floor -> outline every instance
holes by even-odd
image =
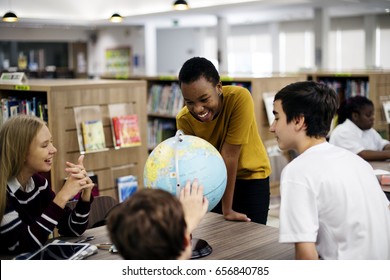
[[[279,227],[279,214],[280,200],[280,196],[271,196],[270,203],[270,208],[268,217],[267,221],[267,225],[270,226],[275,227]]]

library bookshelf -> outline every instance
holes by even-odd
[[[55,156],[54,163],[49,177],[54,191],[58,192],[62,186],[66,177],[65,166],[66,161],[76,162],[80,154],[80,149],[78,139],[77,125],[75,119],[74,109],[86,106],[99,106],[101,114],[106,142],[106,149],[100,151],[85,153],[84,164],[87,170],[98,176],[99,195],[108,195],[118,199],[118,193],[116,185],[116,178],[132,174],[138,177],[139,187],[143,188],[143,170],[148,154],[146,142],[147,138],[146,89],[146,81],[86,80],[74,79],[70,80],[31,80],[26,84],[20,85],[0,84],[0,98],[16,97],[21,99],[36,96],[47,102],[47,118],[48,126],[52,134],[54,146],[59,150]],[[139,125],[141,129],[141,146],[116,149],[113,140],[109,110],[109,104],[128,104],[132,109],[132,113],[137,114]]]
[[[257,124],[260,135],[264,141],[274,139],[274,135],[269,132],[269,123],[263,98],[263,94],[272,92],[275,93],[283,87],[291,83],[298,81],[306,80],[307,76],[305,74],[279,75],[253,77],[221,76],[222,85],[239,85],[248,88],[253,97]],[[148,106],[148,128],[149,133],[148,137],[154,139],[148,144],[149,150],[152,150],[154,146],[164,139],[173,133],[172,130],[176,130],[176,121],[175,119],[177,111],[163,112],[150,108],[158,108],[160,104],[155,104],[155,106]],[[153,95],[153,90],[157,87],[161,87],[161,92],[163,92],[164,87],[169,87],[173,90],[169,92],[170,101],[174,102],[177,88],[178,80],[176,76],[162,75],[164,76],[136,76],[120,77],[121,79],[136,80],[146,80],[147,84],[148,100],[148,105],[150,105],[151,101],[150,99]],[[152,125],[160,122],[166,125],[168,131],[160,131],[155,129]],[[157,137],[157,141],[154,141],[155,137],[151,135],[152,133],[163,134],[162,138]],[[114,76],[104,76],[103,79],[114,79]],[[163,100],[163,98],[156,98],[158,102]],[[164,128],[164,125],[159,126]]]
[[[329,72],[321,71],[323,72],[307,73],[307,79],[325,83],[333,87],[340,97],[340,102],[352,96],[359,95],[365,96],[373,102],[375,111],[375,120],[374,127],[385,139],[390,139],[390,128],[387,122],[383,106],[383,102],[390,101],[390,72],[380,71],[361,71],[339,72]]]
[[[221,76],[222,85],[239,85],[245,87],[251,92],[253,99],[257,125],[259,133],[267,148],[267,143],[272,143],[272,147],[275,143],[273,134],[269,132],[269,121],[267,116],[267,112],[263,96],[268,93],[272,95],[285,86],[294,82],[307,80],[307,76],[303,74],[292,75],[277,75],[257,77],[245,77]],[[169,99],[174,102],[176,94],[178,79],[174,76],[129,76],[124,79],[141,79],[146,80],[147,84],[148,100],[148,144],[149,152],[163,140],[175,133],[176,129],[176,110],[166,112],[154,108],[165,107],[159,103],[165,98],[154,98],[158,102],[152,106],[150,98],[153,97],[153,91],[160,87],[160,93],[167,89],[174,89],[168,93]],[[284,155],[274,156],[270,158],[272,167],[274,170],[270,179],[271,187],[270,185],[271,195],[279,195],[279,176],[283,165],[278,163],[286,161]],[[111,79],[116,77],[105,76],[106,79]],[[184,103],[179,106],[184,106]]]

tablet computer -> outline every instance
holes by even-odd
[[[83,251],[91,245],[87,243],[66,243],[50,243],[41,248],[28,257],[27,259],[32,260],[71,260],[78,259]]]

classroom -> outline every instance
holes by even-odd
[[[375,205],[386,204],[381,238],[390,245],[390,238],[385,236],[390,229],[390,20],[390,0],[340,0],[319,1],[283,0],[152,0],[148,1],[120,0],[110,3],[100,0],[91,1],[8,0],[0,2],[0,14],[4,15],[0,25],[0,144],[5,143],[12,126],[3,125],[21,115],[36,115],[36,123],[49,136],[44,163],[30,162],[31,145],[20,151],[26,158],[24,165],[18,152],[12,167],[0,173],[2,187],[0,237],[11,240],[0,248],[0,260],[31,258],[31,252],[50,243],[71,243],[90,244],[67,258],[95,260],[124,260],[124,249],[119,245],[130,231],[117,236],[113,233],[115,226],[122,228],[128,218],[118,211],[143,191],[151,188],[169,191],[177,200],[197,198],[182,196],[189,180],[199,179],[209,207],[193,228],[187,214],[205,204],[190,207],[180,206],[186,223],[191,229],[189,259],[201,260],[295,260],[314,252],[315,259],[390,259],[390,253],[374,244],[366,255],[352,251],[347,245],[335,253],[326,244],[327,209],[320,209],[329,192],[313,187],[313,192],[297,192],[319,203],[311,208],[320,212],[304,216],[306,220],[298,223],[295,213],[304,213],[303,206],[294,211],[285,210],[298,196],[287,190],[299,177],[291,174],[298,162],[311,148],[302,149],[298,139],[306,139],[310,144],[321,138],[321,144],[348,151],[356,169],[345,167],[345,176],[355,176],[362,167],[357,185],[373,181]],[[317,115],[323,110],[310,110],[295,105],[291,122],[282,91],[304,92],[308,87],[319,92],[333,92],[337,104],[331,119]],[[24,196],[39,184],[53,198],[32,217],[26,210],[11,204],[29,204],[34,198]],[[316,225],[322,242],[305,236],[308,241],[293,241],[301,235],[293,231],[299,226],[310,228],[309,221]],[[302,134],[311,125],[306,122],[312,115],[322,120],[329,119],[330,125],[317,135]],[[348,203],[354,200],[367,205],[372,194],[359,196],[346,190],[345,211],[352,211]],[[237,91],[245,96],[246,108],[224,109]],[[377,209],[370,209],[366,218],[378,217],[379,222],[367,222],[373,229],[362,226],[369,236],[380,221]],[[265,209],[244,202],[257,194]],[[9,233],[14,227],[26,232],[19,241]],[[336,169],[342,159],[327,170],[331,177],[342,177]],[[65,216],[82,227],[75,230],[64,225]],[[7,164],[7,147],[0,151],[0,164]],[[282,129],[291,129],[296,120],[293,132],[287,138]],[[52,222],[39,220],[47,214]],[[287,115],[286,126],[278,123]],[[261,218],[251,211],[264,211]],[[351,233],[346,224],[341,233]],[[198,190],[197,182],[192,182],[192,189]],[[258,192],[266,184],[266,194]],[[36,240],[32,248],[26,240]],[[310,175],[299,171],[310,182]],[[18,135],[33,140],[27,133]],[[305,123],[298,129],[298,119]],[[20,180],[28,175],[25,185]],[[301,247],[308,242],[314,247]],[[249,186],[257,193],[249,194]],[[327,178],[323,184],[331,184]]]

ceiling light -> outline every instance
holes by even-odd
[[[123,19],[122,16],[121,16],[117,13],[115,13],[111,16],[110,21],[112,22],[119,23],[117,22],[122,22]]]
[[[18,21],[18,19],[15,13],[14,13],[10,11],[6,13],[5,13],[2,19],[2,21],[7,22],[14,22]]]
[[[184,0],[176,0],[173,5],[173,8],[176,10],[185,10],[189,9],[189,7],[186,1]]]

